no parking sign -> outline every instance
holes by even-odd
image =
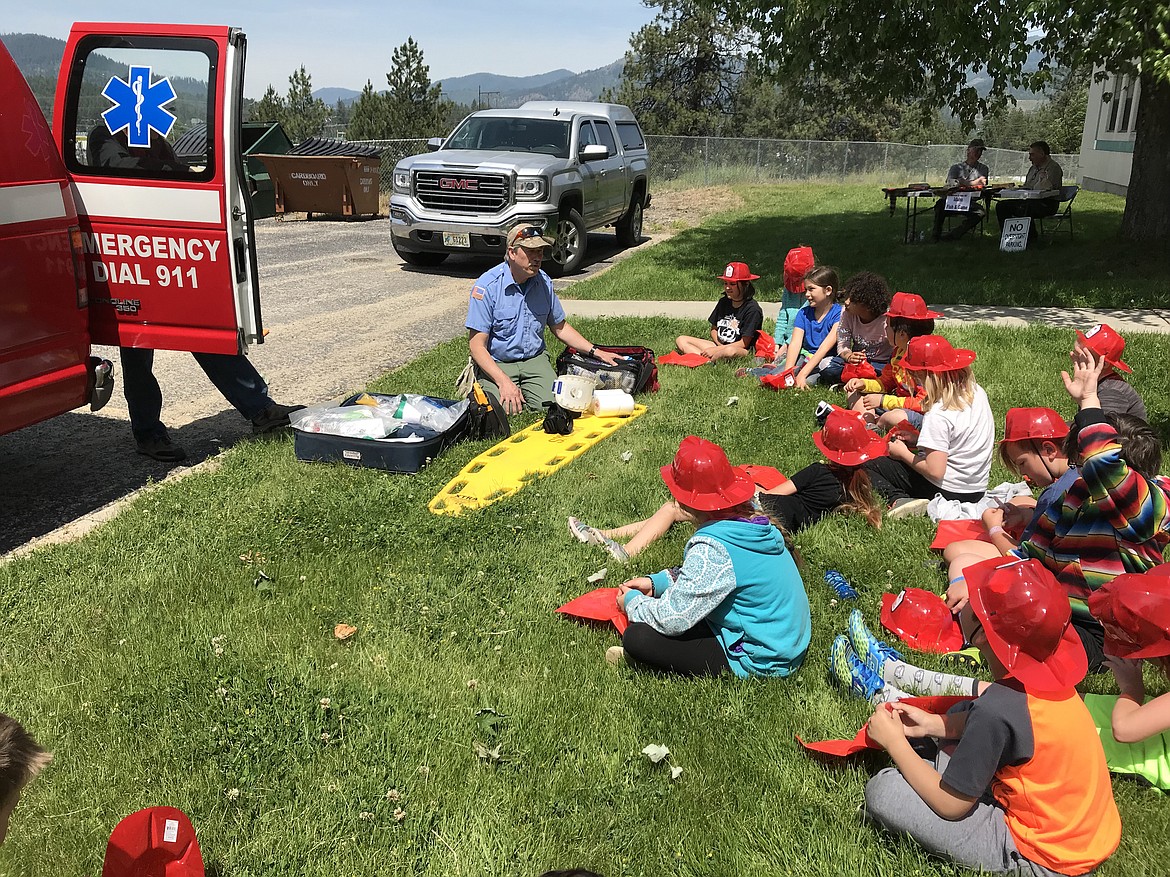
[[[1026,248],[1032,218],[1026,216],[1007,219],[1003,224],[1001,235],[1000,248],[1001,252],[1023,252]]]

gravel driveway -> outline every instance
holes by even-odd
[[[249,354],[268,382],[273,399],[287,403],[317,403],[363,386],[372,378],[463,332],[468,284],[495,261],[454,256],[438,269],[418,270],[403,266],[389,245],[389,220],[345,221],[290,219],[264,220],[256,225],[264,323],[270,331],[265,344],[255,346]],[[0,462],[4,502],[0,504],[0,556],[79,520],[83,520],[149,482],[180,472],[135,453],[120,383],[111,402],[96,415],[82,409],[0,438]],[[164,418],[175,440],[189,452],[188,465],[194,465],[250,434],[250,426],[215,390],[189,354],[159,351],[154,369],[164,392]],[[590,235],[588,268],[569,283],[598,273],[620,255],[613,234]],[[117,362],[116,348],[95,351]]]

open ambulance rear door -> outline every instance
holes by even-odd
[[[73,183],[89,291],[90,333],[95,344],[233,354],[263,340],[252,216],[239,140],[246,39],[238,29],[210,26],[79,23],[73,26],[62,61],[55,104],[54,135]]]

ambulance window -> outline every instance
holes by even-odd
[[[93,36],[80,42],[71,74],[66,109],[66,134],[73,136],[73,148],[64,150],[70,169],[84,174],[151,179],[208,180],[215,176],[218,147],[215,136],[216,83],[218,52],[214,42],[202,39]]]

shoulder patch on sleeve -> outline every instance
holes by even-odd
[[[484,300],[484,289],[479,286],[474,286],[471,291],[471,298],[478,300]]]

